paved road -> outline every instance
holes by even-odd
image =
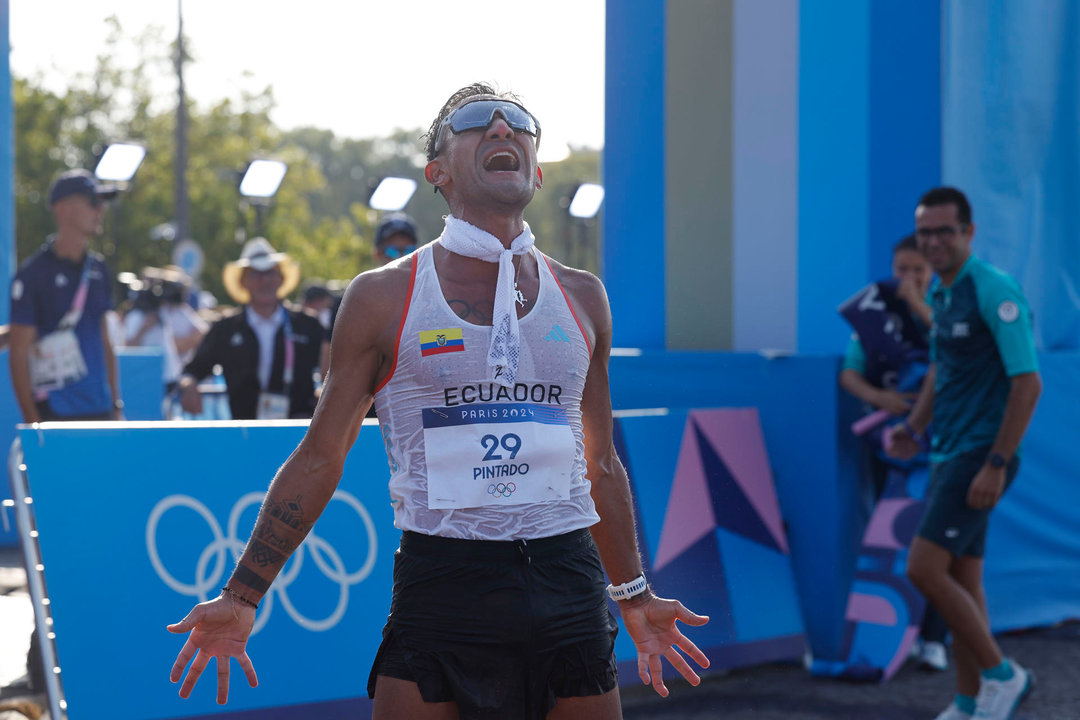
[[[698,689],[681,682],[670,682],[671,696],[661,700],[651,689],[638,685],[622,688],[625,720],[918,720],[932,720],[952,696],[953,673],[927,673],[908,665],[886,685],[871,685],[811,677],[800,665],[772,665],[709,675]],[[1006,653],[1021,660],[1035,672],[1038,686],[1015,720],[1080,720],[1080,622],[1059,627],[1003,636],[999,639]],[[17,552],[0,548],[0,703],[15,697],[8,686],[25,672],[25,652],[33,621],[21,563]],[[0,720],[22,720],[19,716],[0,712]]]
[[[953,696],[954,673],[928,673],[908,664],[886,685],[853,683],[812,677],[799,666],[779,665],[760,667],[708,678],[697,689],[685,684],[669,685],[672,694],[665,700],[655,699],[651,690],[643,687],[623,688],[625,720],[791,720],[932,720]],[[1035,691],[1023,705],[1014,720],[1080,720],[1080,623],[1060,627],[1007,635],[998,638],[1005,653],[1020,660],[1034,671],[1037,683]]]

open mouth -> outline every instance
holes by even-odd
[[[490,171],[516,171],[520,168],[520,163],[517,157],[512,153],[508,151],[498,151],[485,159],[483,163],[483,169]]]

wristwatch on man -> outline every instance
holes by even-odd
[[[986,462],[991,468],[1000,469],[1006,466],[1007,460],[1001,453],[993,452],[988,457]]]
[[[621,584],[617,586],[611,585],[606,586],[608,594],[612,600],[619,601],[629,599],[645,592],[648,588],[648,583],[643,573],[636,578],[626,583]]]

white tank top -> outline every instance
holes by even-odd
[[[389,487],[397,528],[428,534],[467,539],[496,540],[531,539],[569,532],[598,522],[585,469],[581,401],[591,350],[582,329],[544,255],[535,250],[540,280],[537,302],[520,321],[521,352],[516,385],[508,388],[496,383],[486,360],[493,328],[467,323],[453,312],[443,296],[433,261],[433,242],[416,252],[408,303],[404,311],[392,371],[376,390],[375,403],[391,471]]]

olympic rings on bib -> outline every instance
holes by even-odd
[[[512,482],[506,483],[490,484],[487,491],[491,495],[497,497],[510,497],[516,490],[516,484]]]

